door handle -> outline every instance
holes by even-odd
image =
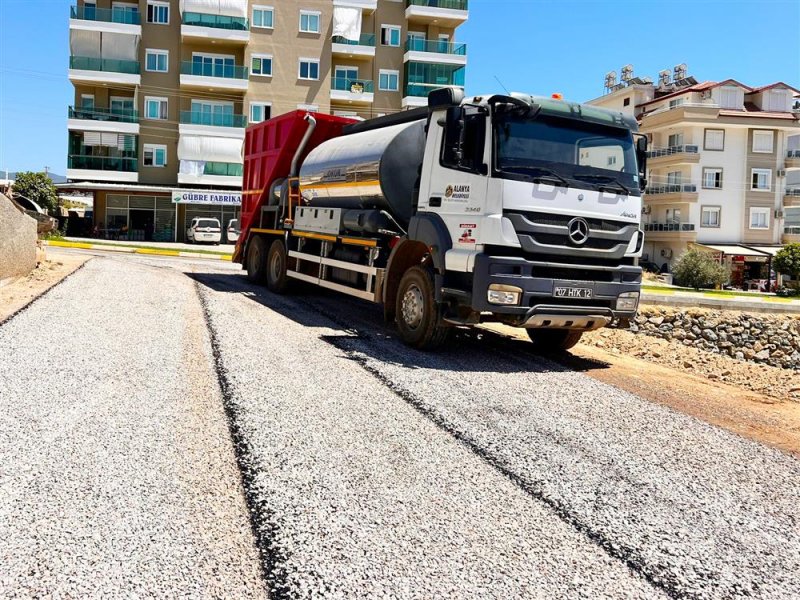
[[[429,200],[429,206],[432,207],[441,207],[442,203],[442,198],[440,197],[430,197]]]

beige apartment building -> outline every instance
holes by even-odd
[[[657,83],[633,77],[630,70],[619,84],[611,72],[606,79],[606,94],[589,103],[634,114],[649,140],[647,188],[643,199],[643,228],[645,232],[644,259],[660,265],[670,265],[691,243],[703,246],[731,265],[733,283],[745,287],[747,281],[765,278],[766,266],[783,243],[800,240],[800,186],[793,185],[793,171],[800,170],[800,111],[796,89],[782,82],[756,87],[733,80],[700,83],[686,75],[685,65],[680,65],[672,71],[661,71]]]
[[[70,78],[76,93],[68,117],[68,189],[90,191],[94,197],[95,236],[161,241],[183,240],[188,223],[196,216],[216,217],[224,224],[236,215],[241,201],[242,149],[246,126],[298,108],[364,119],[424,105],[428,91],[440,86],[464,86],[466,46],[455,41],[457,27],[468,19],[467,0],[131,0],[81,0],[70,9]]]

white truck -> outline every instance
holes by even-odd
[[[245,145],[245,181],[241,234],[233,260],[242,263],[252,281],[264,282],[274,292],[284,293],[296,279],[383,304],[386,319],[395,321],[403,342],[426,350],[442,344],[451,328],[495,321],[526,329],[533,342],[545,350],[564,350],[576,344],[583,332],[635,316],[641,287],[641,191],[644,187],[646,139],[636,134],[637,122],[624,114],[556,99],[518,94],[464,97],[462,91],[444,87],[429,94],[428,107],[361,122],[297,111],[247,129]]]

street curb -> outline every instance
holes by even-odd
[[[231,261],[233,255],[225,254],[212,254],[166,249],[159,249],[141,248],[126,246],[116,246],[108,244],[94,244],[79,242],[74,242],[59,240],[43,240],[44,244],[48,246],[83,249],[88,249],[135,254],[193,258],[201,258],[205,259]]]
[[[644,304],[673,307],[684,307],[703,308],[733,311],[759,313],[772,313],[795,314],[800,313],[800,307],[796,304],[788,304],[777,301],[735,301],[686,295],[680,295],[676,293],[668,294],[658,294],[643,292],[640,303]]]

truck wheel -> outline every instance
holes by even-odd
[[[283,241],[279,239],[272,242],[267,255],[266,268],[266,274],[267,286],[270,291],[281,294],[286,292],[291,280],[287,275],[287,254],[285,245]]]
[[[554,352],[565,351],[575,346],[580,340],[582,336],[582,331],[578,331],[565,329],[526,329],[527,332],[537,351],[546,352]]]
[[[444,342],[449,332],[449,328],[442,326],[438,306],[435,301],[433,274],[427,269],[420,266],[416,266],[409,269],[403,274],[399,286],[396,303],[396,320],[401,339],[409,346],[422,350],[431,350],[436,348]]]
[[[265,240],[260,236],[256,236],[250,241],[248,245],[246,263],[248,279],[252,282],[262,284],[265,282],[267,261],[266,246]]]

